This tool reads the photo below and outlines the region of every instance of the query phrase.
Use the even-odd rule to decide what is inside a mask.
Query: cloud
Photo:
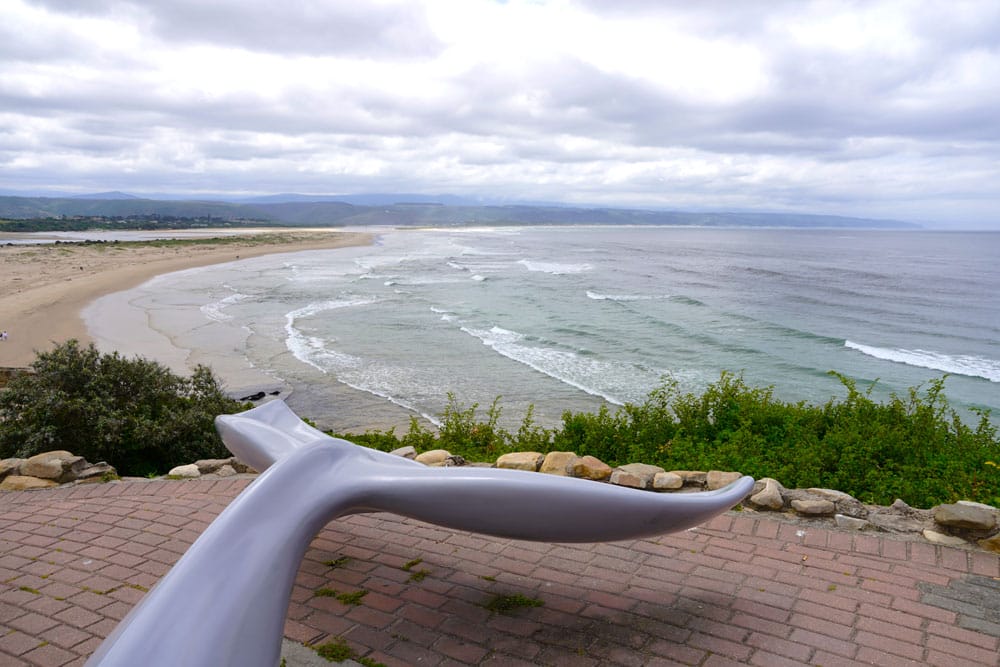
[[[988,1],[917,5],[903,2],[597,2],[490,0],[348,3],[238,0],[10,0],[0,34],[0,189],[45,185],[57,190],[227,193],[393,191],[472,194],[611,205],[689,208],[753,208],[983,224],[1000,206],[1000,6]]]

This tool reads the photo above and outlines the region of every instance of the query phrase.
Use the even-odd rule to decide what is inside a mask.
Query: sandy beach
[[[8,332],[8,339],[0,342],[0,367],[25,367],[34,359],[36,350],[45,350],[71,338],[86,342],[92,341],[80,313],[90,302],[103,295],[132,288],[160,274],[270,254],[363,245],[371,242],[371,234],[333,230],[285,230],[263,229],[251,235],[226,238],[214,243],[205,240],[168,244],[134,243],[0,245],[0,263],[5,288],[0,296],[0,329]]]

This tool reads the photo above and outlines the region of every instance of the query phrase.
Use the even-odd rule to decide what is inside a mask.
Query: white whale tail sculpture
[[[224,442],[234,455],[263,473],[221,513],[153,590],[131,611],[88,661],[87,666],[213,667],[226,665],[272,667],[278,663],[283,630],[293,583],[309,542],[330,520],[352,513],[387,511],[451,528],[517,539],[553,542],[597,542],[632,539],[679,531],[698,525],[736,505],[750,493],[754,480],[746,476],[717,491],[683,494],[657,494],[579,479],[519,471],[468,467],[434,468],[325,435],[300,420],[282,401],[276,400],[243,413],[216,417],[216,424]]]

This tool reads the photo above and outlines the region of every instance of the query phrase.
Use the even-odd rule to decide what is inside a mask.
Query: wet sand
[[[11,245],[0,246],[0,264],[4,286],[0,296],[0,329],[8,332],[8,339],[0,342],[0,367],[24,367],[30,364],[36,354],[74,337],[84,343],[93,342],[80,312],[92,301],[104,295],[133,288],[160,274],[270,254],[371,244],[372,236],[366,233],[331,230],[286,230],[264,229],[257,234],[227,238],[213,244],[203,239],[195,243],[168,244],[130,243]]]

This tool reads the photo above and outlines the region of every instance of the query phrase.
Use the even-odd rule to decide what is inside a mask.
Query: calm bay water
[[[344,430],[405,423],[411,413],[434,420],[453,391],[460,403],[488,405],[499,394],[506,416],[516,422],[531,403],[540,422],[554,425],[564,410],[595,410],[601,405],[640,401],[669,374],[686,390],[700,391],[725,370],[743,373],[750,385],[773,385],[780,399],[822,402],[846,393],[830,369],[852,378],[881,398],[947,373],[946,394],[954,406],[1000,408],[1000,233],[576,226],[568,227],[385,231],[374,246],[266,257],[163,276],[139,288],[94,304],[88,320],[104,347],[115,347],[116,330],[137,338],[135,327],[119,321],[124,303],[148,331],[141,335],[143,354],[211,365],[237,387],[255,373],[293,386],[292,406],[328,426]]]

